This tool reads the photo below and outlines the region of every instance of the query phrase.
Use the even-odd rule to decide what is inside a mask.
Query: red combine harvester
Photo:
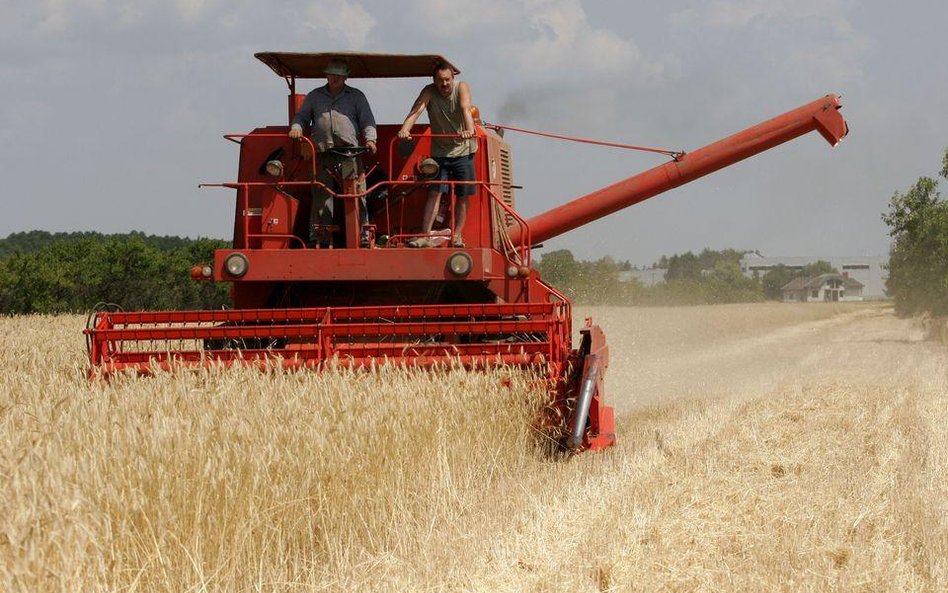
[[[447,363],[476,367],[501,364],[537,368],[549,378],[550,401],[543,416],[564,448],[600,450],[615,443],[613,409],[607,404],[603,384],[609,352],[601,329],[587,320],[577,349],[572,346],[571,302],[543,281],[532,267],[532,246],[814,130],[835,146],[847,133],[838,96],[829,95],[693,152],[674,154],[670,161],[527,220],[516,213],[510,148],[496,127],[477,125],[476,194],[470,197],[463,247],[408,248],[407,242],[421,234],[423,209],[433,173],[430,168],[432,136],[427,126],[415,126],[410,143],[397,139],[399,124],[378,124],[378,154],[350,155],[363,160],[368,182],[364,195],[348,180],[339,196],[344,206],[338,225],[322,229],[341,237],[329,248],[307,247],[310,202],[316,182],[316,158],[309,139],[290,140],[288,125],[261,127],[250,133],[224,136],[240,146],[238,181],[209,185],[236,189],[233,247],[216,251],[213,264],[193,267],[193,279],[232,283],[232,310],[127,312],[101,309],[91,314],[86,334],[93,371],[104,375],[129,370],[145,373],[181,366],[241,364],[272,368],[322,367],[326,362],[363,367],[388,361],[423,366]],[[305,98],[296,92],[296,80],[321,78],[330,59],[346,59],[353,78],[430,77],[441,56],[346,53],[260,53],[255,56],[288,82],[290,122]],[[444,237],[453,235],[454,200],[441,200],[451,205],[443,214]],[[360,214],[364,197],[368,223]]]

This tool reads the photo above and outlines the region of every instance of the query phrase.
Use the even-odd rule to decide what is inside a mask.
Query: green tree
[[[759,281],[744,276],[738,263],[729,259],[721,258],[716,263],[713,269],[705,277],[704,282],[708,302],[717,303],[754,302],[763,300],[763,294]]]
[[[581,266],[568,249],[554,251],[544,254],[536,266],[543,280],[560,290],[571,291],[579,278]]]
[[[574,293],[581,302],[600,304],[616,304],[617,296],[619,292],[619,266],[612,258],[608,256],[592,262],[582,262],[577,283],[573,288]]]
[[[154,238],[141,233],[107,236],[96,233],[81,233],[49,235],[27,233],[13,239],[16,247],[0,260],[0,312],[9,314],[44,313],[87,310],[100,301],[115,302],[127,309],[169,309],[218,307],[227,302],[227,285],[208,282],[195,282],[190,279],[191,264],[212,260],[213,249],[225,246],[223,241],[181,239],[176,237]]]
[[[893,240],[888,267],[887,293],[894,298],[896,311],[901,314],[912,314],[926,312],[938,315],[948,315],[948,205],[941,199],[936,179],[921,176],[905,193],[895,192],[890,201],[889,210],[881,216],[889,227]],[[948,150],[946,150],[941,175],[948,179]]]
[[[832,266],[829,262],[823,260],[819,260],[813,263],[807,264],[803,269],[801,275],[806,278],[810,278],[812,277],[830,273],[838,273],[838,270]]]
[[[782,288],[794,278],[799,276],[800,274],[782,264],[778,264],[766,272],[761,279],[761,284],[763,292],[764,298],[772,300],[781,300],[783,296]]]
[[[762,301],[763,293],[758,280],[743,276],[739,262],[745,252],[731,249],[720,251],[705,249],[698,255],[690,252],[671,256],[662,256],[657,263],[664,264],[670,273],[666,275],[666,282],[648,288],[637,281],[619,282],[619,273],[632,267],[628,261],[617,262],[609,256],[593,261],[577,261],[568,250],[553,251],[543,256],[536,266],[542,277],[578,303],[586,304],[645,305],[687,305]]]
[[[702,264],[700,258],[690,251],[686,253],[674,255],[667,259],[667,269],[666,278],[668,281],[685,279],[696,280],[700,279],[702,270]]]

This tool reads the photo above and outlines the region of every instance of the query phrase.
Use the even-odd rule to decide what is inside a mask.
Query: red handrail
[[[416,179],[397,180],[393,178],[394,166],[395,144],[403,140],[395,136],[390,142],[388,164],[388,179],[380,181],[367,188],[364,192],[352,193],[338,193],[317,179],[316,158],[312,159],[312,179],[307,181],[289,181],[283,180],[275,182],[254,181],[236,182],[202,183],[198,187],[224,187],[238,191],[242,204],[241,212],[244,243],[240,248],[247,248],[250,238],[272,235],[251,234],[249,226],[249,192],[251,187],[292,187],[301,186],[318,187],[334,198],[349,199],[362,198],[383,187],[393,188],[400,186],[427,185],[482,185],[490,199],[501,207],[503,211],[513,218],[519,231],[518,235],[528,239],[527,243],[518,245],[523,265],[530,266],[530,229],[525,219],[498,197],[491,187],[497,184],[484,181],[454,181],[435,179],[420,180]],[[288,138],[288,134],[266,133],[254,133],[252,134],[225,134],[223,138],[241,145],[245,138]],[[414,135],[413,138],[462,138],[457,134],[435,134],[427,133]],[[313,155],[317,154],[311,139],[303,135],[300,139],[309,145]],[[471,139],[476,140],[479,150],[486,138],[474,135]],[[452,207],[450,229],[453,234],[454,212],[454,201]],[[392,234],[393,239],[411,236],[402,234]],[[302,242],[300,237],[291,236]]]

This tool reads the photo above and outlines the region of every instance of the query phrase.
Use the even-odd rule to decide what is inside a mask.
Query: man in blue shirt
[[[377,149],[376,144],[377,136],[374,117],[365,95],[359,90],[345,84],[349,73],[348,64],[342,60],[331,60],[325,70],[327,84],[312,91],[308,94],[293,121],[289,134],[291,138],[298,139],[302,137],[304,127],[309,129],[310,137],[317,152],[317,180],[337,193],[342,191],[338,177],[345,179],[358,179],[358,192],[364,192],[366,187],[360,158],[348,158],[332,152],[332,148],[359,146],[359,136],[364,139],[366,147],[374,154]],[[313,228],[315,224],[332,226],[335,212],[337,222],[341,222],[341,204],[322,188],[317,188],[310,211],[310,243],[327,241],[327,237],[316,237]],[[362,222],[367,222],[364,200],[359,214]]]

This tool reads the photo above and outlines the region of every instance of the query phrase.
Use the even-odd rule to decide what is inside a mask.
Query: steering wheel
[[[327,149],[326,151],[345,158],[354,158],[370,151],[370,148],[366,146],[345,146],[341,147],[335,147]]]

